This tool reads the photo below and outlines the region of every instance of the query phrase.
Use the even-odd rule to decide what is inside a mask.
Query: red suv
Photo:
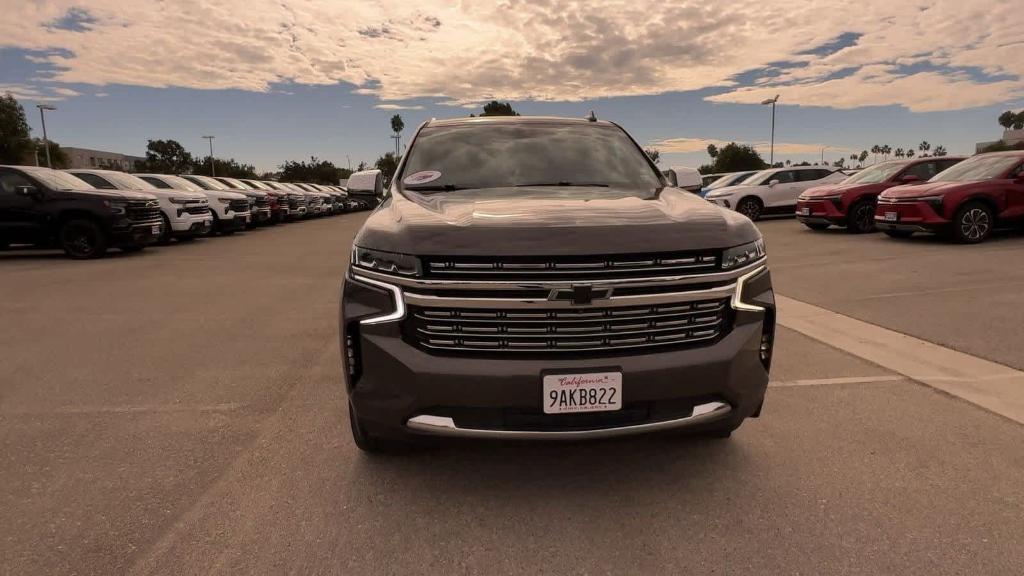
[[[831,226],[845,226],[850,233],[871,232],[874,228],[875,205],[879,194],[888,189],[903,184],[923,183],[944,170],[961,161],[962,157],[933,157],[911,160],[902,160],[885,162],[871,166],[838,183],[810,188],[799,196],[796,207],[796,218],[812,230],[824,230]]]
[[[908,237],[917,232],[943,233],[962,243],[976,243],[987,239],[997,224],[1019,224],[1024,218],[1024,151],[980,153],[937,175],[923,185],[894,187],[879,195],[874,221],[877,227],[893,237]]]

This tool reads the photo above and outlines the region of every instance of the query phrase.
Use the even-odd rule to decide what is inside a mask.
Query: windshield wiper
[[[514,187],[542,187],[549,186],[547,187],[562,186],[587,187],[609,187],[609,184],[599,183],[577,183],[566,181],[557,181],[559,182],[545,183],[539,183],[519,184]]]

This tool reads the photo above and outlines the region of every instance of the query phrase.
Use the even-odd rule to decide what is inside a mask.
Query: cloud
[[[59,101],[65,99],[65,96],[54,93],[54,91],[30,85],[13,83],[0,83],[0,94],[10,93],[17,99],[22,101],[45,102]]]
[[[713,139],[680,137],[655,140],[649,143],[648,147],[656,149],[663,153],[687,153],[704,152],[710,144],[720,147],[727,145],[729,141]],[[819,143],[803,143],[775,142],[774,149],[776,154],[819,154],[824,147],[827,152],[833,153],[842,152],[854,152],[850,148]],[[752,145],[757,151],[767,153],[771,146],[770,142],[765,141],[757,142],[740,142],[738,143]]]
[[[373,106],[375,109],[388,110],[421,110],[425,107],[421,105],[409,105],[387,104],[377,104]]]
[[[225,0],[217,1],[91,0],[83,11],[80,0],[42,0],[7,3],[0,26],[0,45],[39,52],[53,81],[72,83],[269,91],[274,84],[330,85],[344,83],[386,102],[426,98],[461,107],[492,99],[565,101],[710,89],[712,102],[745,103],[779,92],[782,104],[839,107],[898,105],[917,111],[947,110],[1007,102],[1024,97],[1024,15],[1017,0],[863,0],[855,6],[844,0],[773,0],[769,10],[762,0],[703,1],[593,0],[584,4],[568,0],[464,0],[455,4],[447,0]]]

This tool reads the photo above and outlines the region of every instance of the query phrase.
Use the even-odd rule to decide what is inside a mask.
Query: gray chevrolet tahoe
[[[725,438],[747,418],[759,416],[769,376],[775,324],[775,304],[762,236],[749,219],[670,186],[634,140],[615,123],[590,119],[492,117],[429,121],[417,130],[382,201],[356,236],[343,289],[340,314],[341,349],[353,439],[361,450],[378,451],[427,436],[502,439],[582,439],[667,431],[684,431]]]

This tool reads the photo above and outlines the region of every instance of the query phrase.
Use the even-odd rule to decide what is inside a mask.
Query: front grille
[[[446,308],[412,308],[404,326],[406,335],[421,347],[440,350],[483,351],[558,352],[696,345],[710,343],[726,332],[728,327],[728,299],[715,299],[646,306],[603,308],[571,308],[552,310],[528,309],[491,310]]]
[[[261,198],[255,200],[255,204],[257,208],[267,208],[270,206],[270,202],[269,198]]]
[[[706,273],[715,271],[718,266],[717,254],[712,252],[697,253],[677,253],[551,258],[514,257],[498,258],[462,257],[425,257],[425,276],[434,278],[479,280],[513,280],[534,279],[555,280],[559,279],[578,280],[662,276]]]
[[[303,207],[307,205],[307,201],[303,198],[289,198],[289,205],[291,209],[297,209]]]
[[[184,210],[187,213],[195,215],[204,215],[209,213],[209,205],[198,205],[190,205],[185,207]]]
[[[323,202],[322,198],[318,197],[313,197],[309,202],[309,207],[317,207],[322,206]]]
[[[134,222],[147,222],[161,219],[160,218],[159,202],[155,200],[150,201],[144,200],[136,200],[127,202],[126,213],[126,218]]]
[[[250,207],[250,201],[247,199],[240,199],[236,200],[231,200],[229,206],[232,211],[241,212],[245,212],[249,211]]]

